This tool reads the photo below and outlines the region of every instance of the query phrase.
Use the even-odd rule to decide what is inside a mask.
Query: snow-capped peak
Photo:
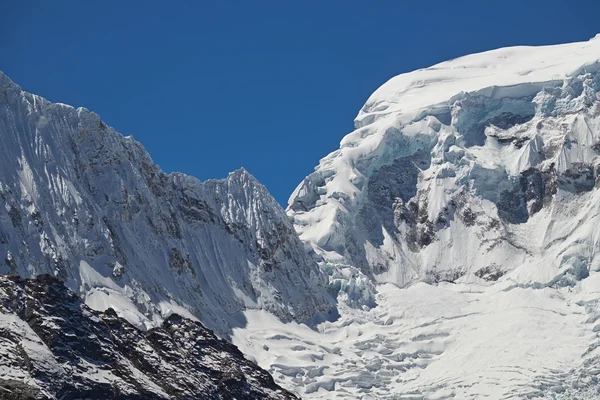
[[[587,192],[594,185],[599,145],[598,91],[600,86],[600,41],[590,41],[549,46],[522,46],[505,48],[462,57],[392,78],[373,93],[355,119],[356,130],[343,138],[339,149],[321,160],[318,167],[295,190],[288,203],[288,213],[302,239],[327,260],[358,266],[378,279],[403,285],[416,279],[437,280],[476,279],[476,270],[502,264],[505,272],[525,263],[556,235],[540,224],[536,229],[546,232],[547,239],[534,245],[517,229],[525,222],[544,221],[533,216],[540,210],[550,214],[553,195],[561,189]],[[548,280],[561,273],[560,262],[553,262],[554,268]]]
[[[540,87],[550,85],[578,75],[583,72],[594,72],[600,69],[600,43],[596,40],[599,35],[589,41],[584,42],[545,46],[519,46],[497,49],[461,57],[412,72],[396,76],[377,89],[369,98],[355,120],[357,127],[364,126],[379,118],[394,113],[402,113],[398,116],[404,121],[415,116],[411,114],[444,102],[451,102],[452,98],[463,93],[472,93],[487,88],[490,97],[521,97],[539,91]]]
[[[234,325],[243,324],[242,311],[246,308],[267,309],[285,319],[310,320],[335,306],[326,289],[327,277],[319,269],[312,255],[305,251],[284,211],[263,186],[243,168],[222,179],[203,182],[180,173],[164,174],[141,145],[130,137],[124,137],[105,124],[98,115],[85,109],[52,103],[38,96],[24,92],[5,75],[0,74],[0,255],[7,260],[0,267],[0,272],[17,273],[26,277],[46,273],[59,277],[83,297],[88,305],[102,311],[110,307],[139,327],[155,326],[173,311],[189,317],[195,316],[220,333],[227,334]]]

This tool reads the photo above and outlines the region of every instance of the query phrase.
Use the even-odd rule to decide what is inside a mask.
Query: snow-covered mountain
[[[52,103],[38,96],[24,92],[6,76],[0,73],[0,251],[3,261],[0,271],[28,277],[46,273],[57,277],[82,296],[90,307],[102,311],[110,307],[136,326],[147,328],[157,325],[172,312],[201,320],[209,327],[226,336],[232,327],[244,324],[243,309],[252,308],[268,310],[284,320],[310,321],[336,307],[326,289],[327,280],[311,255],[305,251],[284,211],[261,184],[243,169],[230,174],[226,180],[203,182],[182,174],[165,174],[153,162],[141,145],[130,137],[124,137],[106,125],[96,114],[85,109]]]
[[[302,239],[329,261],[353,265],[380,282],[390,282],[403,286],[418,280],[431,282],[495,280],[515,270],[509,277],[522,284],[569,284],[584,277],[590,269],[600,268],[599,239],[594,228],[598,223],[598,194],[596,190],[600,161],[600,35],[588,42],[539,47],[513,47],[462,57],[392,78],[371,96],[355,120],[356,130],[342,139],[340,149],[323,158],[317,168],[298,187],[289,200],[288,212]]]
[[[263,312],[246,311],[248,326],[235,330],[233,342],[272,373],[276,380],[310,398],[476,399],[537,398],[567,399],[598,398],[600,310],[600,184],[600,35],[586,42],[542,47],[513,47],[466,56],[392,78],[371,96],[355,120],[356,130],[342,139],[340,149],[326,156],[290,197],[287,211],[303,241],[323,257],[322,268],[355,268],[376,285],[375,308],[341,308],[340,319],[318,325],[318,332],[296,324],[285,324]]]
[[[600,35],[586,42],[540,47],[512,47],[467,56],[392,78],[370,97],[355,120],[356,129],[342,140],[340,149],[325,157],[291,195],[286,214],[262,186],[241,169],[224,180],[202,182],[181,174],[164,175],[138,143],[115,132],[89,111],[50,102],[24,91],[0,74],[0,254],[6,254],[4,270],[28,277],[48,272],[63,281],[96,310],[112,309],[140,328],[159,327],[173,313],[199,320],[231,340],[242,352],[272,374],[278,384],[307,398],[418,399],[599,398],[600,336],[600,182]]]

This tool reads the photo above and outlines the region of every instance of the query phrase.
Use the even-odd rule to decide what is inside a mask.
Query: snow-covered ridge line
[[[5,75],[0,72],[0,255],[5,261],[0,267],[0,273],[17,273],[25,277],[46,273],[57,276],[86,300],[86,304],[101,311],[111,307],[138,327],[156,326],[172,312],[195,317],[221,334],[227,335],[231,328],[244,323],[242,311],[248,308],[267,309],[284,319],[311,320],[335,307],[326,290],[327,278],[319,269],[311,254],[305,251],[284,211],[263,186],[244,169],[233,172],[226,179],[202,181],[180,173],[164,174],[140,144],[130,137],[124,137],[102,121],[98,115],[86,109],[54,104],[41,97],[23,91]]]
[[[592,41],[567,45],[502,49],[460,58],[396,77],[373,94],[357,118],[356,129],[341,141],[340,149],[326,156],[291,196],[287,210],[302,238],[331,264],[352,264],[372,281],[391,284],[377,284],[376,306],[366,310],[339,307],[342,315],[336,322],[320,324],[318,333],[298,324],[282,324],[264,312],[247,311],[249,326],[235,331],[233,341],[267,368],[280,383],[297,388],[308,398],[452,399],[509,399],[536,398],[569,400],[598,397],[600,230],[600,34]]]
[[[467,93],[497,86],[508,87],[531,83],[562,81],[579,75],[584,72],[596,72],[600,67],[600,41],[597,36],[586,42],[544,46],[519,46],[497,49],[461,57],[426,68],[394,77],[377,89],[369,98],[356,118],[357,127],[369,124],[365,119],[375,120],[377,116],[398,112],[406,113],[414,110],[418,110],[448,100],[461,93]]]

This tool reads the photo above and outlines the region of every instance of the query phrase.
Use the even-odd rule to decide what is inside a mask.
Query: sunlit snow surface
[[[600,342],[594,332],[600,328],[595,322],[599,314],[595,304],[600,296],[600,273],[593,273],[589,278],[572,288],[550,289],[520,288],[501,283],[492,287],[446,283],[435,286],[419,283],[402,290],[391,284],[380,285],[377,299],[379,306],[368,311],[344,309],[340,319],[333,323],[322,323],[315,331],[305,325],[283,324],[266,312],[250,311],[246,313],[249,323],[245,329],[235,329],[233,343],[272,373],[278,383],[297,392],[305,398],[331,399],[344,398],[455,399],[546,398],[597,398],[596,376],[600,371],[595,348]]]
[[[55,103],[26,92],[0,71],[0,274],[17,274],[27,278],[45,273],[56,276],[85,299],[89,306],[101,311],[111,308],[139,328],[158,326],[172,313],[200,319],[207,326],[226,337],[232,326],[244,324],[241,311],[247,308],[266,308],[283,319],[308,320],[335,307],[324,286],[327,280],[312,256],[306,252],[285,212],[265,188],[243,169],[231,173],[226,179],[201,182],[195,178],[178,173],[164,174],[152,160],[141,144],[109,127],[92,111]]]

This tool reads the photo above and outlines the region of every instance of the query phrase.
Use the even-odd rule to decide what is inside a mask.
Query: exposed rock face
[[[342,140],[340,149],[322,159],[320,165],[298,187],[289,200],[288,211],[301,238],[329,262],[353,265],[377,281],[394,283],[403,286],[416,281],[493,281],[518,267],[531,271],[545,263],[544,279],[537,273],[528,273],[527,281],[541,279],[540,284],[573,284],[572,280],[553,279],[563,274],[571,258],[563,255],[584,251],[580,259],[596,260],[598,255],[596,236],[576,232],[590,232],[597,223],[597,192],[600,164],[600,43],[594,39],[589,42],[534,48],[508,48],[464,57],[393,78],[371,96],[355,121],[356,129]],[[595,262],[585,262],[589,269]]]
[[[319,269],[312,254],[306,252],[286,214],[265,188],[243,169],[230,174],[227,179],[202,182],[179,173],[165,174],[153,162],[141,145],[130,137],[124,137],[109,127],[95,114],[84,109],[54,103],[25,92],[0,72],[0,257],[0,273],[15,273],[25,277],[48,273],[57,277],[82,296],[93,309],[104,310],[110,307],[136,325],[142,327],[156,326],[170,310],[196,317],[223,335],[229,335],[231,327],[244,325],[243,310],[248,308],[265,309],[285,320],[307,321],[334,308],[333,300],[326,291],[327,277]]]
[[[236,347],[218,338],[200,323],[173,314],[166,318],[160,327],[143,332],[117,316],[112,308],[103,313],[92,310],[83,304],[80,298],[54,277],[42,275],[34,279],[23,279],[16,276],[0,276],[0,399],[76,399],[80,398],[127,399],[296,399],[294,395],[278,387],[268,373],[246,359]]]

